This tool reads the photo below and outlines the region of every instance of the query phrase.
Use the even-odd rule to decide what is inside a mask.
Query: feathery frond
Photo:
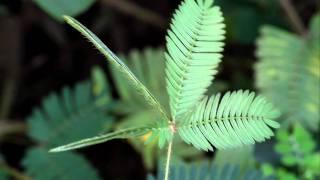
[[[279,112],[269,103],[263,98],[247,91],[238,90],[240,91],[226,93],[221,99],[219,94],[218,94],[209,98],[207,97],[200,103],[192,116],[188,120],[177,125],[178,132],[184,141],[195,146],[196,148],[206,150],[213,150],[211,145],[212,145],[219,149],[232,148],[248,144],[252,144],[256,141],[261,142],[273,135],[273,133],[269,127],[278,128],[279,124],[272,119],[279,117]]]
[[[318,31],[310,34],[310,39],[305,39],[299,36],[271,26],[266,26],[262,28],[262,34],[258,41],[258,46],[257,55],[259,59],[256,68],[257,87],[261,89],[262,94],[266,96],[272,102],[282,111],[286,120],[285,125],[286,124],[296,121],[301,121],[303,125],[313,130],[317,129],[320,119],[320,113],[319,109],[320,103],[320,72],[319,68],[320,64],[320,48]]]
[[[213,2],[212,0],[185,0],[179,7],[175,14],[169,30],[167,38],[166,68],[166,73],[167,89],[169,96],[171,113],[173,117],[173,120],[181,121],[184,114],[192,111],[196,104],[202,99],[214,76],[217,72],[216,68],[218,65],[222,56],[220,52],[223,50],[223,43],[221,42],[224,38],[225,33],[222,14],[219,7],[215,6],[212,6]]]

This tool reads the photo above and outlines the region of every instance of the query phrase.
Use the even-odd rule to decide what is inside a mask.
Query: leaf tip
[[[65,151],[67,150],[62,147],[57,147],[52,149],[51,150],[50,148],[49,153],[56,153],[64,151]]]

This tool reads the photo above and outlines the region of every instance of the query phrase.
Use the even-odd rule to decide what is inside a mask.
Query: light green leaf
[[[76,16],[87,10],[95,1],[96,0],[79,0],[75,1],[63,0],[34,0],[35,3],[46,12],[51,16],[57,20],[62,21],[63,19],[63,15]]]
[[[273,106],[262,97],[260,96],[255,97],[255,94],[240,90],[231,93],[227,92],[221,99],[219,94],[205,98],[198,106],[192,117],[182,123],[177,124],[177,129],[181,137],[186,143],[194,145],[196,148],[206,150],[213,150],[212,145],[219,149],[234,148],[243,145],[253,144],[255,141],[260,142],[273,136],[273,133],[270,127],[275,128],[279,128],[278,122],[274,121],[280,114]]]
[[[161,105],[151,93],[136,77],[124,63],[106,46],[99,38],[88,29],[79,22],[71,17],[67,16],[64,16],[65,21],[74,28],[78,31],[86,38],[104,55],[106,59],[122,73],[127,77],[135,88],[144,96],[148,103],[161,113],[168,121],[169,119],[165,111],[162,107]]]
[[[67,152],[59,154],[52,154],[48,153],[46,149],[40,148],[32,148],[27,151],[27,153],[22,162],[22,165],[25,167],[27,175],[31,177],[35,180],[50,180],[54,179],[75,180],[99,180],[100,178],[98,174],[94,168],[88,163],[88,161],[81,156],[75,153]]]
[[[222,14],[219,7],[213,5],[213,0],[198,1],[190,0],[184,0],[175,13],[168,32],[166,47],[167,47],[166,60],[166,75],[167,89],[169,96],[170,103],[169,101],[173,121],[184,121],[186,113],[192,112],[197,104],[202,99],[214,76],[217,72],[216,68],[221,60],[224,43],[222,42],[225,33]]]

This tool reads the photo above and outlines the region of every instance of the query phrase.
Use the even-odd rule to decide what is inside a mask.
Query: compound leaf
[[[222,43],[225,33],[222,14],[219,7],[213,5],[213,0],[197,0],[184,0],[176,11],[166,38],[167,42],[166,65],[166,75],[167,89],[169,96],[171,113],[174,121],[179,121],[183,120],[185,114],[192,111],[195,106],[202,98],[210,85],[214,75],[218,72],[216,69],[222,56],[221,53],[224,43]]]

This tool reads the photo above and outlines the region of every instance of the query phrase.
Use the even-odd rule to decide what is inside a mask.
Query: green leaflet
[[[85,139],[75,142],[62,146],[60,146],[56,148],[50,150],[50,152],[59,152],[71,150],[80,148],[97,144],[101,143],[114,139],[123,139],[137,137],[141,136],[145,134],[151,130],[151,128],[149,127],[141,127],[137,128],[131,128],[119,130],[114,132],[101,135],[90,138]]]
[[[245,91],[239,90],[239,91],[226,93],[221,99],[219,94],[206,98],[199,104],[195,112],[188,120],[177,125],[178,131],[183,140],[187,143],[194,145],[196,148],[206,150],[213,150],[211,144],[219,149],[224,149],[237,147],[243,145],[252,144],[256,141],[261,142],[271,137],[273,133],[269,127],[278,128],[279,124],[273,120],[279,116],[279,112],[269,103],[265,99],[260,96],[255,97],[254,93],[249,93],[249,91]]]
[[[202,99],[214,76],[217,72],[216,68],[221,60],[222,55],[224,35],[225,33],[222,14],[219,7],[215,6],[212,6],[213,2],[212,0],[199,1],[189,0],[185,0],[176,11],[166,38],[167,42],[166,65],[166,72],[167,90],[169,95],[171,112],[173,120],[182,121],[184,117],[180,116],[192,111],[195,105]]]
[[[56,154],[48,153],[47,149],[41,148],[30,148],[27,152],[22,162],[22,164],[25,168],[27,175],[31,177],[35,180],[50,180],[57,179],[62,180],[60,179],[69,180],[82,180],[80,179],[89,180],[97,180],[101,179],[98,174],[96,170],[90,164],[87,160],[80,155],[76,153],[70,152],[65,152],[60,154]]]
[[[150,105],[154,107],[157,110],[161,112],[164,117],[168,120],[170,120],[169,119],[165,111],[162,107],[161,105],[145,86],[141,83],[125,64],[104,44],[101,40],[88,29],[79,22],[73,18],[68,16],[64,16],[66,22],[81,33],[84,36],[100,51],[111,64],[117,68],[123,73],[126,75],[126,76],[137,90],[142,93],[142,94]]]

